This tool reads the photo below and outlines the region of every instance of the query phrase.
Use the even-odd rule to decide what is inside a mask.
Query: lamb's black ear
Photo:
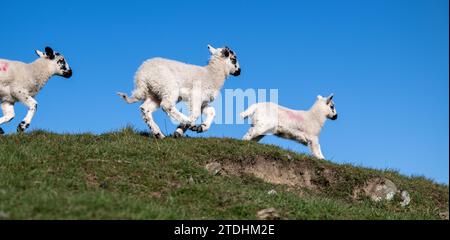
[[[334,96],[333,92],[331,95],[327,97],[327,104],[329,104],[333,98]]]
[[[230,51],[228,47],[224,47],[226,48],[222,49],[222,52],[223,56],[228,57],[229,57],[230,53],[229,51]]]
[[[45,52],[48,58],[52,60],[52,59],[56,58],[55,57],[53,49],[47,46],[46,48],[45,46]]]

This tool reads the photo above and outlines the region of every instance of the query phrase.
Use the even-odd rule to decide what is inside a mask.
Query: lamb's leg
[[[199,133],[207,131],[210,127],[215,116],[215,110],[214,108],[210,106],[207,106],[202,109],[202,113],[206,116],[206,118],[202,124],[196,126],[192,126],[190,129],[190,130],[195,131]]]
[[[325,159],[325,158],[321,150],[321,147],[319,143],[318,144],[318,151],[320,158],[321,159]]]
[[[174,133],[174,137],[182,137],[187,130],[187,129],[191,128],[196,125],[195,124],[196,120],[200,117],[201,113],[201,107],[202,105],[200,99],[193,96],[190,102],[189,108],[191,114],[190,114],[188,123],[186,124],[181,123],[177,128],[175,132]]]
[[[155,101],[149,98],[144,101],[144,102],[140,107],[143,117],[143,119],[153,133],[153,134],[156,138],[161,139],[165,137],[162,133],[159,127],[154,121],[152,114],[155,110],[156,111],[159,106],[159,104]]]
[[[182,125],[188,125],[190,122],[188,117],[176,109],[175,102],[176,104],[176,100],[169,100],[163,99],[161,103],[161,106],[164,111],[174,120],[178,122]]]
[[[25,96],[23,97],[19,97],[19,99],[24,105],[28,107],[28,111],[25,117],[18,126],[17,128],[17,132],[19,132],[19,133],[24,131],[28,128],[35,113],[37,109],[37,102],[33,97],[29,96]]]
[[[262,139],[267,131],[261,128],[255,127],[251,127],[245,135],[244,134],[243,140],[250,140],[258,142],[259,141]]]
[[[310,149],[314,157],[318,158],[319,159],[324,159],[324,157],[320,149],[320,145],[318,140],[319,139],[315,138],[308,141],[308,146]]]
[[[9,102],[2,102],[1,104],[1,108],[4,116],[0,117],[0,125],[7,122],[11,121],[14,117],[15,115],[13,105],[14,107],[14,104]],[[4,134],[4,132],[2,128],[0,126],[0,135]]]

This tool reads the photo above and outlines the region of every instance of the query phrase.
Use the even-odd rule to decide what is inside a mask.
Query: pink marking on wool
[[[0,71],[5,71],[5,73],[8,69],[8,65],[9,67],[8,63],[4,62],[0,62]]]
[[[286,111],[286,112],[288,116],[291,120],[298,121],[300,122],[304,120],[303,116],[301,114],[294,112],[290,111]]]

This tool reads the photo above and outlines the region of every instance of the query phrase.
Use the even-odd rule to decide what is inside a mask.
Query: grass
[[[29,133],[0,136],[0,218],[7,219],[255,219],[257,210],[272,207],[278,209],[283,219],[440,219],[439,212],[448,211],[449,186],[439,184],[422,177],[405,177],[394,171],[385,171],[335,164],[281,149],[275,146],[222,138],[190,138],[157,140],[127,128],[120,131],[100,135],[86,134],[58,134],[42,131],[34,131]],[[260,157],[285,164],[296,163],[306,164],[319,172],[326,168],[334,171],[336,181],[330,183],[319,174],[312,180],[318,187],[312,189],[299,186],[274,185],[248,174],[234,175],[230,174],[212,175],[203,167],[209,162],[214,161],[246,164]],[[399,188],[407,190],[411,195],[412,203],[404,209],[396,201],[375,203],[365,198],[356,201],[351,197],[353,189],[372,177],[389,177]],[[276,189],[277,195],[266,194],[271,189]]]

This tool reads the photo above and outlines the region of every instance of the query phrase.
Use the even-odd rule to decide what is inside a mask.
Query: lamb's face
[[[72,70],[63,55],[57,52],[54,52],[50,47],[46,47],[45,49],[45,53],[39,52],[41,51],[36,50],[36,53],[42,58],[44,58],[48,60],[54,71],[56,75],[62,76],[65,78],[70,78],[72,75]]]
[[[72,70],[66,60],[63,55],[59,53],[55,53],[55,61],[57,65],[58,75],[62,76],[66,78],[70,78],[72,75]]]
[[[208,48],[212,56],[218,57],[226,61],[227,66],[230,71],[229,74],[233,75],[234,76],[239,76],[241,71],[239,63],[236,55],[231,49],[227,47],[219,48],[214,48],[210,45],[208,45]]]
[[[232,50],[227,47],[225,47],[221,49],[221,51],[222,57],[226,59],[228,66],[229,64],[230,74],[234,76],[239,76],[241,71],[239,63],[237,60],[237,56],[236,55]]]
[[[322,110],[326,115],[327,118],[332,120],[336,120],[338,116],[333,100],[332,100],[334,95],[332,93],[329,97],[325,98],[319,95],[318,98],[319,103],[320,101],[320,105]]]

